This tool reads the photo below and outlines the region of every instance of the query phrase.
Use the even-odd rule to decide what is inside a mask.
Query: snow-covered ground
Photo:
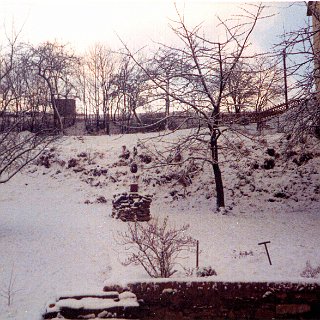
[[[127,163],[119,162],[122,144],[132,151],[138,140],[150,135],[142,135],[66,137],[59,141],[53,149],[47,151],[50,167],[34,163],[7,183],[0,186],[0,308],[0,319],[39,319],[46,302],[57,295],[67,293],[101,292],[104,283],[148,278],[141,266],[122,266],[125,253],[117,240],[118,232],[126,230],[126,223],[110,218],[113,194],[128,190],[132,179]],[[139,163],[139,183],[142,191],[153,195],[151,213],[153,217],[168,217],[172,225],[190,224],[190,234],[201,243],[200,266],[212,266],[218,275],[213,279],[231,281],[319,281],[319,277],[311,280],[300,276],[308,261],[314,266],[320,266],[320,155],[318,149],[298,150],[298,154],[288,155],[285,150],[285,141],[279,142],[280,134],[274,134],[260,138],[260,144],[255,144],[248,140],[237,145],[242,152],[240,156],[229,150],[221,163],[226,193],[227,211],[223,214],[215,210],[214,190],[210,168],[206,168],[195,175],[191,184],[187,189],[187,198],[179,197],[181,186],[163,178],[178,169],[146,169],[147,165]],[[274,148],[277,154],[274,169],[263,169],[264,160],[271,158],[265,153],[268,147]],[[10,290],[14,300],[8,307],[7,298],[11,273],[15,281]],[[186,267],[195,267],[195,256],[191,252],[189,258],[181,262]],[[298,165],[292,160],[305,152],[313,155]],[[257,243],[270,240],[268,247],[272,262],[270,266],[264,247]],[[183,277],[182,268],[177,276]],[[173,135],[182,135],[185,130]],[[103,196],[108,202],[100,201]],[[138,152],[146,152],[138,148]],[[69,159],[77,159],[74,163]]]

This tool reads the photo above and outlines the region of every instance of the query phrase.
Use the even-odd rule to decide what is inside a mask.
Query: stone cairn
[[[133,182],[130,186],[130,193],[126,193],[126,192],[119,194],[113,196],[114,198],[112,202],[113,206],[112,213],[112,217],[119,219],[123,221],[148,221],[151,219],[150,212],[150,207],[152,200],[152,196],[148,195],[142,195],[138,193],[138,177],[134,174],[136,174],[138,170],[138,166],[133,160],[130,166],[130,170],[133,175],[132,178]],[[126,159],[130,158],[130,153],[124,145],[122,148],[122,153],[119,157]],[[137,156],[137,150],[134,146],[133,157]]]
[[[114,195],[114,198],[112,202],[113,206],[112,213],[112,217],[119,219],[123,221],[149,221],[151,218],[150,211],[150,207],[152,200],[152,195],[143,195],[133,192],[127,193],[125,192],[120,194]]]

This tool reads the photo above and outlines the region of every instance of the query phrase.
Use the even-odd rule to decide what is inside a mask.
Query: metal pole
[[[267,244],[271,242],[270,241],[266,241],[264,242],[258,243],[258,245],[262,245],[263,244],[265,248],[268,258],[270,266],[271,265],[272,265],[271,259],[268,251]]]

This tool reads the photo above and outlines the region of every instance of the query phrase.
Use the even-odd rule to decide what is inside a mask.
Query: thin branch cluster
[[[0,134],[0,184],[8,181],[14,176],[23,168],[32,161],[52,142],[58,138],[55,136],[49,137],[44,134],[38,134],[27,132],[18,132],[14,130]]]
[[[187,235],[187,230],[189,229],[189,225],[184,225],[181,227],[170,227],[168,218],[165,218],[161,223],[158,219],[154,219],[147,223],[141,223],[137,222],[128,224],[128,231],[119,234],[120,238],[120,243],[125,246],[125,247],[128,252],[128,257],[124,263],[125,265],[136,264],[141,265],[148,274],[150,276],[156,278],[160,277],[164,278],[168,278],[177,272],[176,267],[181,259],[183,258],[183,253],[190,251],[195,245],[195,240],[191,237]]]

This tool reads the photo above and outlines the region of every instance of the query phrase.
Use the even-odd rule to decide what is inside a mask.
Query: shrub
[[[306,263],[306,267],[304,269],[301,273],[301,277],[312,278],[316,278],[320,273],[320,265],[317,267],[312,267],[310,261],[307,261]]]
[[[263,166],[264,169],[269,170],[274,168],[275,167],[275,163],[274,159],[270,158],[272,159],[265,159]]]
[[[275,149],[273,148],[267,148],[266,152],[269,156],[274,157],[275,155]]]
[[[136,264],[141,265],[150,276],[156,278],[168,278],[176,272],[175,268],[179,259],[182,258],[183,252],[190,251],[191,248],[195,246],[195,240],[185,233],[189,229],[189,225],[184,225],[179,228],[174,227],[170,228],[167,217],[161,223],[158,219],[154,219],[146,223],[138,223],[140,222],[129,223],[127,232],[119,233],[120,239],[120,243],[126,247],[128,257],[124,263],[125,265]]]
[[[152,162],[152,160],[151,156],[145,154],[141,154],[140,153],[139,158],[141,161],[142,162],[146,164],[148,164]]]
[[[274,197],[279,198],[288,199],[290,196],[285,193],[281,191],[277,192],[274,194]]]
[[[11,271],[7,284],[1,284],[0,289],[0,297],[3,297],[6,301],[8,306],[10,306],[13,302],[14,297],[16,293],[20,291],[21,290],[16,290],[15,285],[16,277],[14,267],[14,265],[12,265]]]
[[[68,162],[68,168],[73,168],[77,166],[78,164],[78,160],[74,158],[71,158]]]
[[[203,267],[198,269],[196,272],[197,277],[204,277],[215,276],[217,275],[216,271],[210,266],[206,266],[208,267]]]

